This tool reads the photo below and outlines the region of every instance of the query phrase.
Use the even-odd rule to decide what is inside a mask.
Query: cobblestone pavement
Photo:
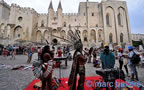
[[[4,69],[0,69],[0,90],[24,90],[24,88],[26,88],[29,83],[34,79],[36,78],[33,76],[33,72],[30,70],[16,70]],[[4,56],[0,56],[0,64],[13,65],[11,66],[18,65],[24,65],[22,64],[28,65],[32,65],[30,64],[26,64],[27,56],[23,55],[18,55],[20,56],[16,56],[16,60],[12,60],[8,59],[11,58],[9,57],[6,59],[2,57]],[[96,75],[95,71],[98,69],[94,68],[92,63],[87,63],[86,66],[86,76],[96,76]],[[69,73],[70,75],[72,61],[68,61],[68,67],[65,69],[61,69],[61,75],[62,78],[67,77],[69,77]],[[144,69],[142,68],[138,68],[139,76],[140,80],[143,81],[144,81]],[[53,77],[54,76],[58,78],[60,77],[59,73],[60,71],[60,69],[56,68],[54,71]],[[33,60],[37,58],[35,53],[33,56]],[[118,63],[117,61],[115,66],[118,67]],[[62,66],[64,66],[64,62],[63,61]]]

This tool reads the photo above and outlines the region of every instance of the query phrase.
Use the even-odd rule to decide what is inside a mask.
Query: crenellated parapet
[[[20,6],[14,3],[13,4],[12,2],[11,7],[20,8]]]
[[[10,8],[10,7],[4,0],[0,0],[0,4],[1,4],[8,8],[9,10]]]
[[[48,14],[46,13],[40,13],[39,16],[48,16]]]
[[[64,13],[65,16],[77,16],[79,14],[77,13]]]
[[[39,14],[32,8],[28,7],[20,7],[19,5],[12,3],[11,6],[11,8],[15,8],[23,12],[27,12],[27,11],[35,14]]]

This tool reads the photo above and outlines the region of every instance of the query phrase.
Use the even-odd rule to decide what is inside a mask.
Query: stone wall
[[[40,43],[45,41],[45,39],[49,40],[51,43],[53,39],[57,39],[59,43],[63,40],[53,37],[52,34],[63,38],[68,39],[69,36],[68,31],[71,30],[76,31],[74,30],[79,30],[79,33],[84,44],[84,45],[88,45],[95,44],[100,47],[101,43],[110,44],[110,34],[112,38],[112,43],[122,44],[125,43],[131,43],[131,36],[128,11],[126,2],[124,1],[107,0],[99,3],[97,2],[80,2],[79,7],[78,13],[63,13],[63,9],[61,8],[57,8],[57,12],[56,10],[55,12],[52,6],[52,1],[50,6],[48,9],[48,13],[42,14],[43,13],[38,13],[32,8],[20,7],[19,5],[15,4],[11,4],[10,9],[8,9],[9,5],[3,7],[5,8],[2,10],[2,6],[0,3],[0,11],[2,15],[0,13],[0,16],[6,16],[8,20],[5,20],[8,22],[4,25],[10,25],[6,27],[9,29],[6,30],[7,34],[7,36],[11,37],[13,41],[14,41],[18,39],[29,41],[40,42]],[[109,21],[109,23],[107,19],[107,15],[108,15]],[[8,16],[8,11],[10,14],[9,18]],[[5,27],[1,25],[1,29]],[[7,12],[2,12],[4,10]],[[17,38],[15,37],[13,36],[17,36]],[[3,22],[1,19],[0,22],[2,21]]]
[[[144,40],[144,34],[132,34],[132,40],[136,41],[143,40]]]

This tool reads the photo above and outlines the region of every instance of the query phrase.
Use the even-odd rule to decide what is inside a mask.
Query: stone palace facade
[[[63,39],[57,38],[52,35],[54,35],[65,39],[69,39],[69,31],[71,30],[75,31],[77,29],[81,37],[83,44],[86,45],[97,44],[95,45],[99,46],[103,43],[104,44],[114,44],[112,43],[120,44],[131,43],[131,33],[129,19],[128,10],[127,5],[125,1],[115,0],[103,0],[99,3],[100,2],[80,2],[79,4],[78,13],[63,13],[62,3],[60,1],[58,6],[57,11],[54,11],[52,1],[50,3],[48,9],[48,13],[42,14],[35,11],[34,9],[30,8],[20,7],[19,5],[15,4],[11,4],[11,6],[8,5],[5,1],[1,0],[0,1],[0,35],[1,39],[7,40],[9,41],[5,43],[13,43],[17,41],[34,42],[40,43],[44,43],[46,39],[47,40],[51,43],[62,43]]]
[[[140,41],[140,40],[144,41],[144,34],[132,34],[132,40],[136,41]]]

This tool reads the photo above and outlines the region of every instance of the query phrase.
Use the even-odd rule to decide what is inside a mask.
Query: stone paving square
[[[32,70],[16,70],[4,69],[0,69],[0,90],[24,90],[33,79],[35,79],[34,75],[33,74]],[[5,61],[3,57],[4,56],[0,56],[0,64],[11,65],[13,66],[18,65],[32,65],[30,64],[26,64],[27,56],[25,55],[17,55],[16,58],[16,60],[9,60],[9,56]],[[87,63],[86,66],[86,76],[96,76],[95,70],[96,72],[97,68],[94,68],[92,63]],[[67,69],[61,69],[61,78],[68,77],[69,77],[69,73],[70,75],[72,61],[68,61],[68,65]],[[138,72],[140,81],[144,81],[144,69],[142,68],[138,68]],[[59,68],[55,68],[53,75],[55,77],[59,78]],[[34,54],[32,59],[33,61],[37,58],[36,55],[38,54]],[[118,66],[118,62],[116,60],[116,65],[114,66]],[[64,64],[64,60],[62,63],[62,67]]]

